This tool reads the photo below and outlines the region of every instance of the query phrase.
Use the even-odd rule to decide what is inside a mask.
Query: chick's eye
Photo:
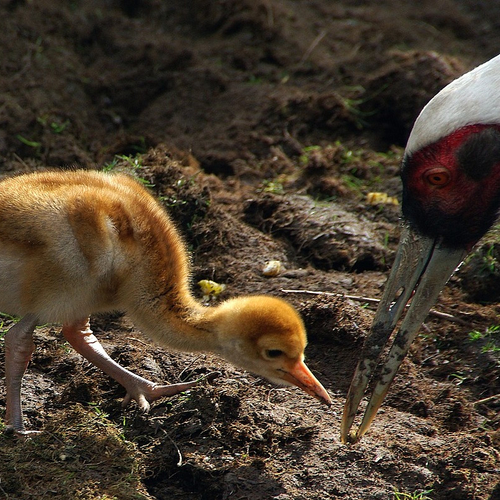
[[[280,357],[283,353],[283,351],[276,349],[268,349],[270,350],[266,350],[265,353],[266,357],[273,359],[274,358]]]
[[[451,177],[449,170],[443,167],[436,167],[425,172],[424,177],[428,184],[437,187],[443,187],[447,185],[450,181]]]

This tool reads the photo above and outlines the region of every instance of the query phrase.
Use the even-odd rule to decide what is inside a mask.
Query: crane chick
[[[143,186],[128,176],[91,171],[53,171],[16,176],[0,183],[0,310],[23,318],[5,334],[6,424],[18,434],[27,433],[23,423],[21,399],[21,382],[34,348],[32,335],[37,323],[62,322],[62,333],[75,350],[126,388],[125,404],[134,399],[145,412],[153,400],[181,392],[193,386],[196,382],[167,385],[158,385],[128,371],[109,357],[90,329],[89,318],[92,313],[118,310],[126,312],[142,331],[161,345],[190,352],[203,351],[219,354],[234,364],[263,376],[275,383],[298,386],[324,403],[332,404],[328,394],[304,363],[306,334],[303,322],[294,308],[281,299],[265,296],[254,296],[235,298],[213,307],[205,307],[194,298],[189,289],[189,266],[185,247],[169,216]]]

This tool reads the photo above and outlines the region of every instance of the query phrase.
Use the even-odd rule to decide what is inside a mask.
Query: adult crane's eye
[[[435,167],[425,172],[424,176],[427,182],[431,185],[437,187],[443,187],[447,185],[451,180],[451,176],[449,170],[443,167]]]

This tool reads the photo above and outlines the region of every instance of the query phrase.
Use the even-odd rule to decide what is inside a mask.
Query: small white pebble
[[[281,269],[281,262],[277,260],[272,260],[267,262],[262,271],[263,275],[266,276],[271,277],[276,276],[280,273]]]

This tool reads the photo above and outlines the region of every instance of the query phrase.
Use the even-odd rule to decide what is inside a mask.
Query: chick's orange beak
[[[280,370],[280,373],[279,377],[285,381],[300,388],[315,398],[328,405],[333,404],[330,397],[320,382],[316,378],[302,360],[298,360],[297,362]]]

